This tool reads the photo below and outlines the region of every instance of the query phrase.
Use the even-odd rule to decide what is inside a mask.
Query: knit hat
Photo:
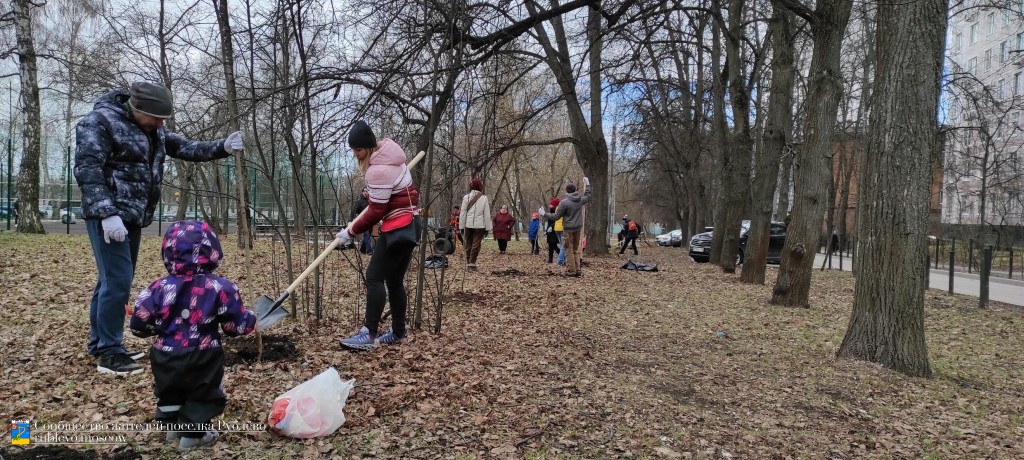
[[[477,178],[473,178],[470,183],[470,190],[473,190],[482,191],[483,187],[483,183],[481,179]]]
[[[173,105],[172,96],[170,90],[164,86],[146,82],[135,82],[130,87],[128,103],[132,110],[151,116],[163,119],[170,118],[173,113]]]
[[[624,215],[622,219],[624,220],[628,220],[628,215]]]
[[[538,219],[539,217],[539,213],[535,212],[532,214],[532,218],[534,219]]]
[[[571,183],[568,183],[565,188],[566,192],[568,193],[572,193],[576,192],[577,189],[575,185]]]
[[[560,202],[560,199],[556,197],[550,201],[549,206],[553,208],[557,208]]]
[[[369,125],[361,120],[355,122],[350,130],[348,141],[351,148],[374,148],[377,144],[377,140],[375,135]]]

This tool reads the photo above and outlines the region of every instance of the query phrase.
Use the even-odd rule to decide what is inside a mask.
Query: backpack
[[[628,227],[627,227],[630,232],[636,232],[638,229],[636,222],[634,220],[630,220],[628,223]]]

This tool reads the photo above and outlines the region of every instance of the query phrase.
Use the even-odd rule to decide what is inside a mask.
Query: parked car
[[[71,213],[69,218],[68,209],[63,207],[60,212],[60,219],[61,223],[75,223],[76,219],[80,219],[84,218],[81,207],[71,207]]]
[[[660,246],[665,246],[680,247],[682,244],[682,230],[677,229],[670,232],[659,235],[655,237],[656,243]]]
[[[771,222],[767,263],[777,264],[781,262],[781,256],[786,234],[786,225],[781,222]],[[700,263],[708,262],[710,258],[710,247],[713,234],[713,229],[699,234],[691,238],[689,246],[689,256]],[[745,259],[745,253],[750,225],[750,220],[743,220],[741,224],[741,232],[737,257],[737,265],[742,264]]]
[[[6,202],[0,203],[0,218],[5,219],[9,217],[13,218],[13,213],[12,209],[18,205],[15,203],[11,203],[10,209]]]
[[[39,214],[42,219],[48,219],[52,218],[53,210],[53,205],[39,205]]]

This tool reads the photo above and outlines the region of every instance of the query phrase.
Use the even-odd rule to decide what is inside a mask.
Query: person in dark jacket
[[[368,189],[364,187],[359,197],[354,204],[351,215],[350,220],[355,220],[369,204],[368,198],[369,194]],[[362,254],[372,255],[373,251],[373,242],[372,231],[367,231],[362,233],[361,241],[359,249]]]
[[[151,224],[160,198],[164,163],[167,156],[188,161],[208,161],[226,157],[243,148],[240,132],[235,132],[222,141],[196,142],[165,129],[164,121],[172,116],[172,98],[169,89],[159,85],[142,82],[132,84],[128,91],[114,90],[100,97],[91,112],[77,123],[74,174],[81,191],[82,208],[99,276],[90,302],[90,335],[86,350],[98,359],[97,371],[105,374],[128,375],[143,372],[136,362],[144,353],[128,353],[123,346],[124,317],[136,266],[142,228]]]
[[[636,242],[639,236],[639,225],[634,221],[629,219],[627,214],[623,218],[623,230],[624,238],[621,244],[619,254],[624,254],[627,247],[631,244],[634,255],[638,255],[638,252]]]
[[[138,337],[154,337],[150,360],[155,381],[156,421],[175,427],[167,435],[167,442],[177,441],[179,450],[185,451],[215,443],[219,433],[208,429],[213,418],[223,413],[227,401],[223,390],[224,358],[219,328],[228,336],[247,335],[256,328],[257,317],[245,307],[236,284],[213,273],[224,257],[219,240],[206,221],[177,221],[168,227],[161,244],[163,261],[169,274],[151,284],[138,295],[129,325],[131,332]]]
[[[561,232],[556,231],[556,227],[557,221],[551,221],[544,218],[543,222],[548,250],[547,263],[551,264],[554,260],[554,256],[559,253],[561,244]],[[548,212],[551,213],[555,212],[560,201],[560,199],[556,197],[549,202]]]

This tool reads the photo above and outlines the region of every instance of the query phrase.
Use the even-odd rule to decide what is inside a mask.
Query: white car
[[[76,223],[76,219],[84,218],[82,212],[81,207],[72,207],[70,216],[66,207],[60,210],[60,219],[61,223]]]
[[[677,229],[672,231],[655,237],[656,243],[660,246],[667,246],[680,247],[682,244],[682,230]]]

